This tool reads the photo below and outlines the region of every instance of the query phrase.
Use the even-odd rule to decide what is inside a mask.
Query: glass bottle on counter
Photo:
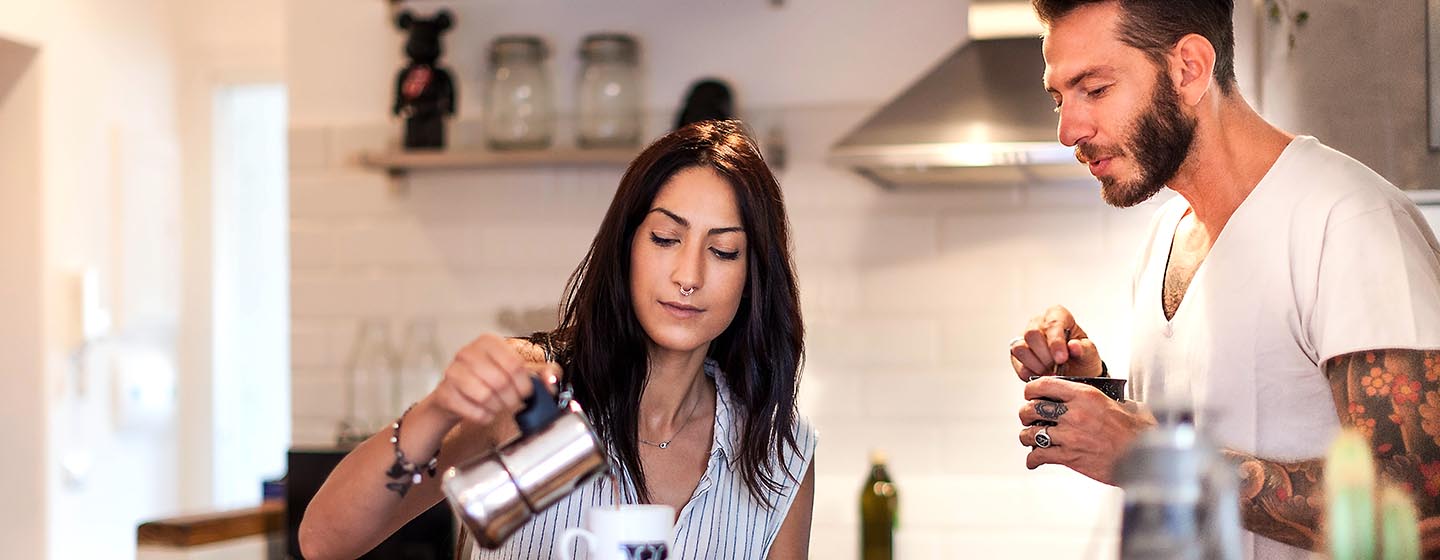
[[[388,321],[381,319],[366,319],[360,323],[346,363],[345,404],[345,416],[341,423],[337,437],[337,445],[347,448],[363,441],[391,422],[400,411],[393,409],[393,390],[396,373],[396,363],[394,351],[390,341]]]
[[[1167,399],[1152,407],[1158,425],[1136,438],[1116,468],[1116,482],[1124,491],[1120,557],[1124,560],[1238,560],[1242,557],[1236,466],[1227,461],[1195,428],[1192,409],[1173,399]]]
[[[448,361],[438,342],[436,323],[434,319],[416,318],[409,322],[402,345],[399,374],[395,379],[393,394],[395,398],[392,407],[396,410],[403,410],[428,395],[438,384]]]
[[[871,451],[871,470],[860,495],[861,523],[861,560],[892,560],[894,553],[894,533],[898,526],[898,493],[886,469],[884,454],[878,451]]]
[[[490,67],[483,122],[488,144],[496,150],[519,149],[541,149],[551,146],[554,128],[554,108],[551,88],[544,64],[549,52],[541,39],[534,36],[500,36],[493,41],[489,54]]]
[[[641,107],[637,64],[638,46],[634,38],[623,34],[591,34],[584,39],[580,52],[583,61],[577,101],[578,113],[578,143],[582,148],[631,147],[639,143],[641,127]]]

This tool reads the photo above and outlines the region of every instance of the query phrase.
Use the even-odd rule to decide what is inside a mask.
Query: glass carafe
[[[489,81],[486,91],[484,126],[489,145],[495,149],[539,149],[548,147],[552,141],[554,125],[553,97],[545,65],[548,51],[541,39],[533,36],[501,36],[492,43],[489,54]]]
[[[400,412],[394,409],[393,391],[396,368],[395,354],[389,338],[389,326],[387,321],[380,319],[366,319],[360,323],[346,363],[345,406],[345,416],[339,428],[336,443],[345,448],[365,440],[391,422]]]
[[[399,374],[396,378],[394,390],[395,400],[392,408],[402,410],[428,395],[439,382],[448,361],[438,341],[436,322],[432,319],[412,319],[408,324],[402,347]]]
[[[577,103],[578,111],[578,144],[585,148],[616,147],[631,147],[639,143],[641,127],[641,105],[637,62],[638,47],[634,37],[621,34],[594,34],[586,37],[580,50],[583,65],[580,78]]]

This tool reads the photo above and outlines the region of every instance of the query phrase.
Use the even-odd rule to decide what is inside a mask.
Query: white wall
[[[887,1],[786,0],[782,9],[771,8],[769,0],[743,0],[719,2],[666,2],[662,0],[614,0],[595,2],[477,0],[459,1],[420,0],[403,3],[422,15],[445,5],[455,13],[459,22],[446,36],[447,61],[460,80],[460,114],[475,118],[482,95],[481,80],[486,64],[485,51],[496,34],[535,33],[548,41],[553,80],[562,112],[573,106],[572,93],[579,68],[578,49],[583,35],[598,31],[632,32],[641,39],[648,83],[644,96],[650,105],[670,108],[679,103],[689,84],[700,76],[719,75],[731,80],[741,104],[770,105],[850,103],[885,99],[962,42],[966,23],[966,3],[940,0],[908,0],[902,9]],[[292,85],[292,121],[298,125],[375,122],[390,107],[394,76],[401,66],[404,46],[385,2],[316,0],[288,3],[289,49]]]
[[[1366,0],[1328,0],[1324,2],[1291,2],[1296,8],[1310,11],[1309,21],[1295,31],[1295,47],[1287,46],[1289,28],[1265,20],[1260,68],[1262,76],[1263,113],[1284,128],[1308,134],[1360,160],[1403,189],[1440,189],[1440,154],[1428,150],[1426,42],[1426,0],[1392,0],[1378,3]]]
[[[0,118],[6,132],[0,147],[6,197],[3,240],[6,322],[3,342],[32,352],[6,350],[0,380],[6,388],[3,416],[7,421],[5,480],[16,494],[7,499],[0,536],[7,554],[28,558],[125,558],[133,556],[135,527],[138,520],[173,514],[179,509],[175,416],[176,344],[180,307],[181,128],[178,107],[179,30],[196,29],[197,11],[177,0],[0,0],[0,36],[34,46],[36,54],[20,86],[0,95]],[[74,273],[86,267],[98,272],[100,300],[114,321],[105,338],[95,341],[82,359],[73,361]],[[10,87],[13,48],[6,42],[0,65],[0,92]],[[231,28],[219,38],[240,36],[245,30],[232,28],[245,18],[230,17],[208,24],[211,29]],[[271,51],[278,53],[279,10],[273,10],[266,21],[277,30]],[[10,308],[18,293],[26,306]],[[11,165],[31,157],[33,166]]]
[[[46,388],[41,348],[43,327],[41,274],[43,257],[42,196],[40,177],[40,74],[33,47],[4,39],[0,32],[0,132],[0,203],[0,270],[6,271],[0,278],[0,342],[0,377],[7,389],[0,392],[0,424],[13,427],[32,426],[36,429],[6,429],[0,440],[9,457],[30,458],[0,462],[0,480],[12,481],[9,505],[0,509],[0,540],[17,557],[39,558],[44,552],[46,429],[37,419],[45,418]]]
[[[36,395],[39,414],[23,424],[47,435],[44,452],[10,455],[35,464],[42,501],[26,508],[29,515],[43,516],[44,530],[27,535],[36,558],[125,557],[133,546],[134,520],[169,508],[173,502],[174,450],[166,421],[151,422],[138,413],[129,392],[145,376],[172,367],[176,274],[174,257],[175,223],[176,164],[168,17],[163,1],[106,2],[78,0],[40,3],[10,1],[0,5],[0,32],[26,38],[38,47],[40,148],[42,260],[31,272],[42,278],[43,370],[9,374],[43,380],[44,392]],[[71,360],[66,310],[73,309],[71,272],[93,266],[102,278],[102,296],[116,320],[109,340],[92,348],[79,370]],[[144,372],[125,366],[144,363]]]
[[[789,143],[790,164],[781,175],[793,224],[809,342],[801,407],[821,429],[813,558],[855,557],[857,502],[869,447],[886,448],[901,493],[901,558],[1008,557],[1035,537],[1027,527],[1047,526],[1047,556],[1071,559],[1113,553],[1117,516],[1113,491],[1061,469],[1024,470],[1024,450],[1016,441],[1021,386],[1009,370],[1005,344],[1031,314],[1059,301],[1073,306],[1114,364],[1123,364],[1129,260],[1148,209],[1116,211],[1103,206],[1092,183],[888,192],[822,162],[827,146],[961,42],[965,32],[965,3],[943,1],[894,2],[791,0],[776,10],[766,1],[690,3],[630,0],[600,4],[542,0],[523,3],[451,2],[460,20],[447,43],[450,65],[462,81],[462,116],[476,118],[484,46],[496,33],[533,32],[551,40],[557,94],[568,101],[579,39],[585,32],[614,28],[636,33],[644,45],[652,132],[658,133],[672,117],[686,86],[696,77],[715,73],[733,81],[743,106],[762,132],[778,125]],[[380,4],[309,0],[289,3],[288,60],[292,95],[291,200],[293,423],[295,445],[329,445],[343,412],[338,398],[346,355],[361,317],[436,316],[447,351],[483,332],[519,333],[516,316],[545,316],[559,300],[563,283],[592,236],[623,169],[549,169],[415,174],[398,190],[383,175],[352,166],[354,152],[393,143],[398,128],[385,114],[403,41]],[[456,143],[479,142],[468,122],[454,126]]]

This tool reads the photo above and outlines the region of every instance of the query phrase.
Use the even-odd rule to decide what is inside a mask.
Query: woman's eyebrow
[[[661,213],[668,217],[683,227],[690,227],[690,222],[686,219],[663,207],[656,207],[651,210],[652,213],[657,212]],[[714,228],[708,229],[708,235],[716,235],[725,233],[738,232],[743,233],[744,230],[742,226],[728,226],[730,227]]]

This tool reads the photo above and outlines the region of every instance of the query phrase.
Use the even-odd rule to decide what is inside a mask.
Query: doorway
[[[262,482],[283,477],[290,439],[289,308],[287,102],[285,86],[272,83],[249,83],[218,86],[213,95],[213,186],[212,381],[213,503],[220,508],[255,505],[261,500]]]

